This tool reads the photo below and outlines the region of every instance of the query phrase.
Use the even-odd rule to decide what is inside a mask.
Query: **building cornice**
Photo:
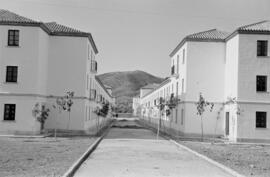
[[[108,95],[109,97],[114,98],[112,96],[105,87],[104,85],[98,77],[99,76],[95,76],[95,79],[103,89]]]
[[[152,90],[148,93],[144,95],[141,99],[142,99],[146,97],[152,93],[160,88],[168,83],[172,82],[171,81],[171,79],[169,78],[164,81],[158,86]]]
[[[197,38],[193,38],[185,37],[177,46],[170,54],[169,56],[172,57],[176,54],[183,45],[187,42],[225,42],[225,40],[223,39],[209,39]]]
[[[44,23],[40,22],[16,22],[2,21],[1,20],[0,25],[13,26],[33,27],[39,27],[45,32],[49,35],[52,36],[58,36],[75,37],[87,37],[89,41],[93,47],[93,49],[96,55],[98,52],[98,50],[91,34],[92,33],[74,32],[53,32],[48,29]]]

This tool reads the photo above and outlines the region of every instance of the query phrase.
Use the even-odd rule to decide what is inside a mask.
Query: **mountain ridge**
[[[155,83],[160,84],[164,79],[153,75],[141,70],[137,70],[133,71],[119,71],[106,73],[98,75],[99,78],[103,84],[112,87],[112,94],[115,98],[116,96],[116,104],[122,108],[120,112],[129,112],[133,109],[131,107],[132,101],[132,97],[133,97],[139,94],[139,92],[140,88],[146,85]]]

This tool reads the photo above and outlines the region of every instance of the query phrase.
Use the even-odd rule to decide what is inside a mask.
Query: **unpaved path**
[[[178,147],[167,140],[162,139],[156,140],[155,134],[148,130],[139,128],[138,129],[130,128],[126,129],[122,128],[112,128],[106,138],[101,143],[95,151],[82,165],[75,175],[75,177],[182,177],[229,177],[230,175],[218,168],[185,150]]]

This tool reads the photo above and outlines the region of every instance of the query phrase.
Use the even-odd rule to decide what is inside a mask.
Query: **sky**
[[[116,71],[125,71],[142,70],[157,76],[162,77],[170,76],[170,53],[186,35],[215,28],[221,30],[230,32],[240,26],[253,23],[264,20],[270,20],[270,0],[0,0],[0,8],[9,10],[23,16],[36,20],[47,22],[55,21],[55,22],[91,33],[99,51],[96,59],[99,63],[98,74]]]

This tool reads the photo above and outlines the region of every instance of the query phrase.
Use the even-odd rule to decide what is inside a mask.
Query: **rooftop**
[[[28,23],[35,24],[39,24],[42,22],[35,21],[31,19],[24,17],[9,11],[8,10],[0,9],[0,23],[22,23],[20,24]]]
[[[85,33],[87,32],[83,32],[79,30],[69,27],[59,24],[58,24],[55,22],[47,22],[49,23],[44,23],[45,26],[49,29],[51,33],[60,33],[58,32],[67,33]]]
[[[209,40],[225,40],[226,38],[230,33],[222,31],[216,29],[212,29],[210,30],[205,31],[197,33],[196,33],[186,36],[186,39],[192,39]]]
[[[248,31],[253,32],[251,31],[256,32],[254,31],[261,32],[270,32],[270,21],[266,20],[264,21],[263,21],[255,23],[248,25],[243,26],[238,28],[237,30],[240,31]]]
[[[192,34],[185,37],[177,46],[171,53],[170,56],[171,57],[179,50],[186,41],[198,41],[215,42],[225,42],[225,40],[230,34],[229,32],[221,31],[216,29],[212,29],[210,30],[209,30],[197,33]]]
[[[95,53],[98,53],[98,51],[93,39],[91,33],[81,31],[77,29],[76,29],[53,22],[46,23],[40,22],[24,17],[12,12],[8,11],[9,10],[0,9],[0,25],[15,25],[20,26],[18,25],[27,26],[36,26],[41,28],[47,33],[50,35],[63,36],[71,36],[84,37],[88,37],[88,38],[94,49]]]
[[[159,84],[153,83],[154,84],[149,84],[142,87],[140,88],[143,89],[154,89],[159,86]]]

